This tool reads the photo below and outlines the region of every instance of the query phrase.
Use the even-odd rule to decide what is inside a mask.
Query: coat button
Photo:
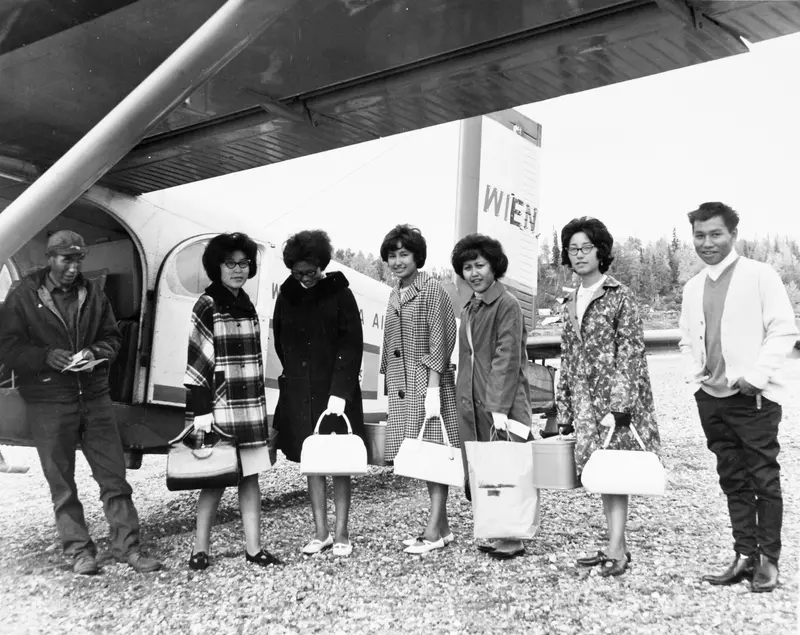
[[[306,367],[307,366],[307,362],[306,361],[302,361],[301,364],[302,367]]]
[[[395,357],[398,357],[398,359],[401,355],[401,351],[399,349],[395,349],[394,353]]]
[[[398,397],[402,399],[405,397],[405,391],[401,389],[401,390],[398,391]]]
[[[475,401],[476,405],[481,406],[483,405],[481,400],[480,399],[476,399]]]

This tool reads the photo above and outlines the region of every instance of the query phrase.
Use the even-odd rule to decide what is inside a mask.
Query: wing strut
[[[148,131],[194,91],[222,68],[298,0],[228,0],[201,27],[60,159],[0,214],[0,263],[7,260],[30,239],[98,180],[140,141]]]

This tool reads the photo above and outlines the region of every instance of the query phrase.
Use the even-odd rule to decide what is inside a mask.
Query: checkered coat
[[[455,447],[459,447],[458,422],[456,409],[454,365],[450,361],[457,337],[457,329],[454,311],[448,295],[440,283],[423,272],[419,272],[403,298],[398,284],[391,292],[387,309],[380,371],[385,374],[389,406],[385,451],[386,460],[394,460],[403,439],[417,437],[424,421],[424,403],[427,390],[429,369],[441,373],[440,391],[441,395],[442,415],[450,442]],[[432,421],[426,426],[425,439],[443,444],[440,425],[431,425]]]
[[[187,388],[186,424],[192,423],[195,414],[213,413],[216,424],[226,433],[235,434],[239,447],[258,447],[268,444],[267,415],[260,327],[257,314],[247,294],[242,289],[236,297],[220,283],[213,283],[197,301],[192,312],[187,361],[184,383]]]

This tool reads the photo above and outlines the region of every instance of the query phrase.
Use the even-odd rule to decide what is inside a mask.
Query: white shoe
[[[332,547],[334,542],[332,534],[330,534],[323,542],[318,539],[314,539],[304,546],[301,552],[306,555],[312,555]]]
[[[404,552],[414,555],[420,555],[436,549],[441,549],[445,547],[444,540],[441,538],[433,542],[423,539],[404,549]]]
[[[424,539],[420,537],[418,538],[409,538],[402,541],[403,546],[411,546]],[[455,538],[452,530],[448,535],[441,537],[445,545],[448,545],[453,542]]]
[[[352,544],[348,542],[347,544],[341,543],[337,543],[333,544],[332,550],[334,556],[344,557],[348,556],[352,553],[353,549]]]

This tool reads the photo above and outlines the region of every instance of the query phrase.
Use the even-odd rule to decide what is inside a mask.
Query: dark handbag
[[[194,448],[186,443],[187,438],[194,430],[194,425],[189,425],[174,439],[169,442],[167,461],[166,482],[168,490],[173,491],[203,489],[216,489],[239,485],[241,474],[241,467],[235,437],[222,431],[216,424],[212,424],[212,431],[215,442],[206,445],[204,436],[200,448]]]

